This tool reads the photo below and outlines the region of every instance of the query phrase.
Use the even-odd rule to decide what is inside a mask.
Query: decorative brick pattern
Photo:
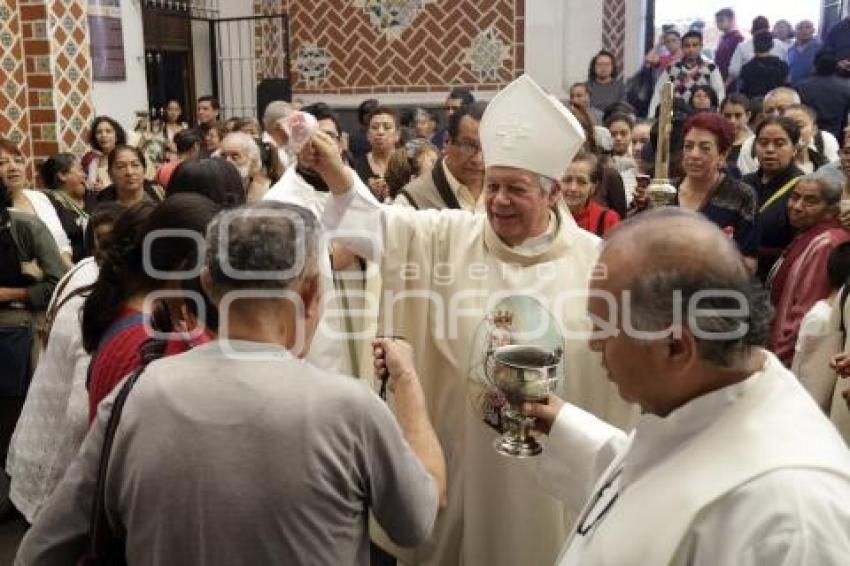
[[[603,48],[609,51],[615,55],[618,65],[618,75],[621,79],[623,75],[624,49],[626,37],[626,4],[625,0],[605,0],[603,10],[603,19],[602,42]]]
[[[32,37],[32,23],[23,23],[24,3],[17,0],[0,0],[0,70],[3,74],[4,79],[0,94],[0,135],[9,139],[18,145],[27,157],[32,156],[31,140],[29,134],[30,126],[28,109],[29,104],[22,28],[25,24]]]
[[[353,5],[364,10],[374,27],[380,32],[386,34],[389,39],[399,39],[401,33],[411,25],[421,9],[425,4],[434,2],[436,0],[350,0]]]
[[[20,0],[21,31],[23,35],[23,44],[25,68],[25,80],[27,85],[29,113],[29,135],[34,167],[39,160],[59,151],[55,136],[57,113],[52,99],[51,104],[42,106],[33,103],[47,101],[47,93],[54,90],[53,78],[51,72],[51,41],[42,34],[36,33],[36,28],[40,29],[48,19],[47,6],[44,0],[37,1],[33,0],[28,1]],[[53,138],[47,137],[51,133],[55,134]]]
[[[5,79],[0,90],[0,134],[17,143],[31,161],[30,177],[34,178],[35,167],[43,159],[59,151],[70,151],[80,154],[86,150],[84,139],[87,125],[91,118],[91,70],[85,4],[77,0],[0,0],[0,65]]]
[[[59,151],[69,151],[81,156],[87,149],[86,137],[88,127],[93,116],[93,106],[91,97],[92,81],[92,74],[86,4],[77,0],[49,0],[50,13],[48,23],[52,61],[53,101],[57,114],[53,139],[57,140]]]
[[[284,42],[285,36],[282,18],[269,18],[256,21],[255,26],[255,38],[254,42],[257,74],[257,82],[269,78],[284,78],[285,74],[287,47]],[[254,15],[273,16],[283,13],[282,0],[254,0]]]
[[[313,0],[311,2],[293,1],[284,5],[290,15],[293,90],[298,94],[358,94],[444,92],[453,85],[464,85],[483,90],[498,90],[524,71],[524,0],[492,0],[485,2],[470,0],[427,2],[419,0]],[[327,68],[318,73],[319,63],[327,63]]]

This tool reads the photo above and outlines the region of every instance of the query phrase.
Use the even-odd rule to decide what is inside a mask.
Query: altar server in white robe
[[[381,330],[404,336],[417,348],[416,360],[431,416],[447,458],[449,486],[448,507],[441,512],[430,541],[410,552],[394,547],[377,531],[372,538],[406,564],[487,566],[552,563],[571,522],[560,503],[537,486],[534,461],[506,458],[491,448],[497,433],[487,426],[469,398],[471,374],[482,366],[486,345],[480,340],[513,296],[533,297],[552,318],[562,324],[565,348],[566,381],[563,390],[570,401],[605,419],[623,426],[634,420],[636,409],[619,399],[613,387],[605,380],[598,355],[589,351],[585,336],[590,327],[585,308],[587,287],[598,253],[599,239],[577,227],[566,209],[557,207],[560,197],[559,179],[584,141],[581,126],[568,110],[525,75],[509,85],[491,101],[479,125],[486,171],[484,194],[486,216],[457,210],[423,211],[380,205],[365,186],[343,166],[329,139],[320,132],[298,157],[323,176],[336,198],[325,206],[325,223],[328,228],[366,234],[372,241],[356,249],[365,257],[378,261],[384,285]]]
[[[829,421],[792,374],[772,354],[762,348],[768,335],[770,310],[765,293],[755,285],[730,239],[698,214],[678,208],[667,208],[638,217],[615,230],[598,259],[609,275],[593,282],[588,308],[596,330],[590,346],[601,353],[609,376],[623,398],[638,403],[645,412],[630,435],[573,405],[551,397],[546,405],[530,404],[525,409],[551,430],[546,452],[540,462],[541,479],[574,510],[582,509],[557,562],[559,566],[709,565],[713,566],[850,565],[850,453]]]
[[[369,269],[365,262],[340,246],[336,246],[332,253],[321,254],[320,269],[323,276],[323,314],[307,355],[306,360],[320,368],[358,377],[374,386],[372,365],[371,342],[375,334],[380,278],[375,269]],[[291,203],[305,207],[321,218],[330,193],[322,178],[315,172],[296,161],[295,166],[287,168],[281,179],[263,196],[263,200]],[[341,132],[336,117],[329,111],[314,105],[304,109],[316,118],[316,127],[332,139],[341,154],[339,142]]]

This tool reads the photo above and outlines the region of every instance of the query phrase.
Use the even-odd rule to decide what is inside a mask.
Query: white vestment
[[[835,305],[830,309],[829,318],[817,329],[812,329],[811,335],[803,336],[799,351],[795,354],[792,370],[806,390],[811,394],[815,401],[830,418],[846,442],[850,445],[850,409],[843,397],[844,391],[848,389],[848,379],[839,377],[830,364],[832,357],[841,352],[850,350],[850,338],[846,331],[850,317],[850,301],[845,301],[843,308],[839,301],[846,289],[842,288],[834,299]]]
[[[407,564],[495,566],[552,563],[572,521],[560,503],[536,484],[534,459],[504,458],[491,447],[497,433],[485,424],[469,398],[469,376],[483,359],[483,344],[476,342],[487,319],[503,298],[533,296],[561,327],[565,340],[566,381],[561,392],[574,403],[623,427],[634,420],[637,410],[621,400],[606,377],[599,356],[588,349],[586,331],[591,327],[586,314],[587,286],[599,252],[599,239],[577,227],[567,211],[552,215],[549,235],[511,249],[494,234],[485,216],[457,210],[417,210],[380,205],[357,178],[354,189],[326,204],[325,226],[376,235],[371,249],[360,249],[362,255],[379,259],[384,286],[381,330],[406,337],[415,348],[416,363],[431,418],[447,459],[448,507],[441,511],[430,541],[412,551],[392,546],[379,531],[372,538]]]
[[[375,334],[377,311],[377,297],[380,281],[375,269],[357,264],[348,269],[334,272],[331,268],[329,254],[323,252],[319,258],[323,277],[323,314],[305,359],[319,368],[362,378],[372,383],[373,371],[371,348],[371,339]],[[281,179],[264,195],[263,199],[299,205],[312,211],[320,220],[330,193],[316,190],[301,177],[294,166],[288,168]]]
[[[540,469],[542,482],[557,491],[567,485],[567,506],[584,506],[559,559],[558,566],[701,565],[722,566],[799,564],[836,565],[850,563],[850,454],[833,427],[792,375],[771,353],[763,352],[766,358],[763,368],[742,382],[698,397],[663,418],[646,413],[630,436],[568,404],[558,415]],[[585,503],[578,503],[576,487],[585,487]]]
[[[48,311],[60,304],[52,326],[47,346],[41,355],[30,385],[25,402],[10,443],[6,461],[6,470],[11,478],[10,499],[31,524],[58,484],[83,441],[88,428],[88,396],[86,381],[90,357],[83,347],[80,325],[80,317],[85,297],[80,293],[61,303],[70,293],[95,282],[98,276],[98,267],[93,258],[85,258],[56,285],[62,292],[53,296]]]

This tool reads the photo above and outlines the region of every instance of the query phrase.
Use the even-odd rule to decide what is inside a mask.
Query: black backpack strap
[[[459,209],[461,208],[459,203],[447,180],[443,167],[443,159],[441,158],[434,166],[432,169],[432,178],[436,188],[447,208],[452,209]]]
[[[90,521],[88,554],[83,562],[85,564],[119,564],[124,563],[124,554],[123,541],[116,536],[109,524],[106,512],[106,481],[110,455],[125,402],[140,375],[145,370],[143,365],[132,373],[125,381],[115,399],[105,430],[101,453]]]
[[[88,285],[72,290],[67,296],[63,297],[62,296],[68,284],[76,273],[87,264],[79,263],[71,269],[72,270],[65,275],[54,292],[54,296],[55,300],[49,304],[46,312],[43,332],[41,336],[42,346],[46,347],[53,324],[60,309],[68,302],[75,297],[88,292],[92,289],[92,285]]]
[[[403,195],[407,200],[412,207],[417,210],[420,208],[418,204],[406,188],[402,188],[399,190],[399,194]]]

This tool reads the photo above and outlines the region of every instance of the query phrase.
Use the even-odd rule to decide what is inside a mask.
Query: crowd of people
[[[850,451],[850,391],[840,380],[850,372],[844,341],[850,260],[850,24],[838,24],[821,46],[810,21],[771,26],[759,16],[745,41],[729,8],[716,13],[722,36],[709,60],[700,31],[666,27],[637,77],[652,79],[640,96],[620,79],[617,57],[602,50],[591,60],[586,81],[573,84],[560,103],[523,75],[487,102],[463,86],[450,90],[441,114],[425,108],[396,109],[369,98],[358,107],[358,128],[346,133],[330,105],[274,101],[256,118],[220,118],[220,103],[209,95],[198,99],[192,128],[177,101],[168,102],[163,123],[126,130],[108,115],[94,118],[87,155],[57,154],[39,164],[36,189],[23,150],[0,136],[0,384],[6,477],[0,515],[21,514],[30,525],[16,564],[65,564],[122,557],[132,564],[391,563],[418,564],[846,564],[850,554]],[[492,450],[495,425],[481,416],[474,377],[492,352],[494,336],[516,336],[534,307],[554,317],[562,331],[563,382],[547,400],[523,408],[549,438],[540,464],[506,458]],[[661,84],[675,85],[668,175],[676,194],[664,207],[653,200]],[[711,337],[688,326],[693,302]],[[297,140],[296,123],[312,124],[307,140]],[[606,323],[620,331],[598,337]]]

